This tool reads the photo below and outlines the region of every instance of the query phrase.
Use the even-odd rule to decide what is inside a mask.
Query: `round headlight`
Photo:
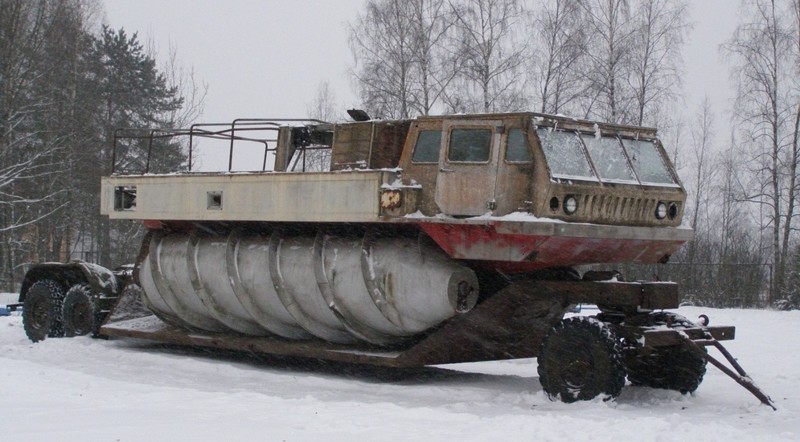
[[[655,214],[656,218],[660,220],[665,218],[666,217],[668,213],[668,209],[666,203],[662,202],[659,202],[656,208],[656,210]]]
[[[565,198],[563,204],[564,212],[570,215],[575,213],[578,207],[578,201],[574,196],[570,195]]]
[[[677,217],[678,211],[678,207],[677,203],[671,203],[669,206],[668,213],[669,219],[673,220]]]

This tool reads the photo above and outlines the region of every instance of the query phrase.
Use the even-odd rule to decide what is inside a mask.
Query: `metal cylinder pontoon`
[[[366,342],[379,345],[387,345],[420,333],[459,313],[466,312],[475,305],[478,295],[478,280],[473,271],[451,259],[433,244],[411,238],[383,238],[327,235],[321,232],[316,235],[285,235],[280,231],[262,235],[234,231],[225,235],[156,232],[151,238],[148,251],[140,263],[139,278],[145,293],[147,305],[160,317],[173,325],[213,332],[228,331],[250,336],[275,335],[290,339],[307,339],[313,337],[336,343]]]

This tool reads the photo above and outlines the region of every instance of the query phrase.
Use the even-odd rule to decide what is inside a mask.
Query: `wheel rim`
[[[92,314],[90,306],[86,299],[81,299],[73,305],[70,317],[71,323],[73,326],[75,333],[80,335],[90,333],[92,326],[91,322],[92,320]]]
[[[39,329],[46,327],[49,322],[50,314],[50,308],[47,302],[38,301],[34,304],[32,313],[31,318],[32,325],[34,328]]]
[[[543,389],[552,399],[558,398],[567,403],[601,397],[606,400],[616,397],[624,385],[625,375],[620,345],[608,327],[601,323],[595,318],[568,318],[553,327],[543,341],[539,357],[538,371]]]
[[[592,366],[588,361],[582,360],[575,360],[568,365],[564,370],[564,381],[570,390],[582,389],[590,382],[588,382],[591,378],[591,372]]]

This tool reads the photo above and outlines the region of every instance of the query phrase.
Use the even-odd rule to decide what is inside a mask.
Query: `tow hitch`
[[[735,326],[717,326],[713,327],[701,326],[682,329],[657,329],[645,331],[644,336],[645,340],[644,345],[651,347],[660,347],[676,345],[682,345],[698,356],[711,363],[755,396],[764,404],[776,410],[773,401],[757,386],[727,349],[718,341],[723,340],[733,340],[735,333]],[[715,347],[725,358],[733,369],[727,366],[709,354],[703,347]],[[708,319],[704,314],[701,318],[703,323],[708,324]]]

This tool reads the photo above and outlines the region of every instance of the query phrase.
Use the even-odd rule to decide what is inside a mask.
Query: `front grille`
[[[654,218],[653,214],[657,203],[656,199],[648,198],[625,197],[608,195],[584,195],[582,203],[583,211],[583,215],[593,220],[600,221],[652,222]]]

